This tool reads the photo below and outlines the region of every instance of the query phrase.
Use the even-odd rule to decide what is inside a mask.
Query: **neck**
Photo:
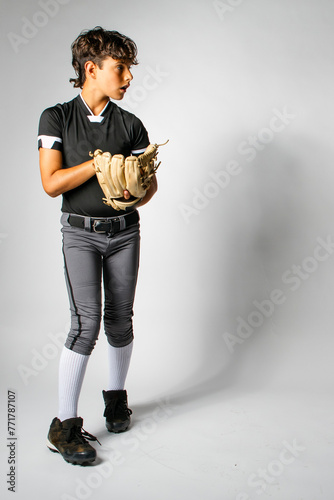
[[[108,96],[102,96],[97,94],[96,92],[87,90],[84,86],[81,94],[83,98],[93,113],[95,115],[99,115],[99,114],[110,100]]]

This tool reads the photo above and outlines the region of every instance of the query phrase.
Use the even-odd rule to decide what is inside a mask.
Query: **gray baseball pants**
[[[115,347],[122,347],[131,343],[133,339],[132,317],[139,262],[140,240],[140,232],[139,223],[129,227],[117,233],[111,237],[103,233],[90,232],[83,229],[71,226],[68,221],[69,214],[63,213],[61,218],[63,238],[64,270],[70,305],[71,317],[71,328],[65,343],[67,348],[80,354],[87,355],[91,354],[99,334],[102,315],[102,299],[101,286],[103,282],[104,294],[104,328],[109,344]]]

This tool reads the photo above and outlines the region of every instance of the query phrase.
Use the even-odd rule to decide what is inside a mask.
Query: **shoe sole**
[[[91,463],[95,461],[96,457],[94,457],[90,459],[77,460],[73,460],[67,459],[63,457],[66,462],[71,464],[74,465],[79,465],[83,466],[83,465]],[[56,447],[47,439],[47,443],[46,444],[50,451],[54,453],[58,453],[58,454],[62,455]]]

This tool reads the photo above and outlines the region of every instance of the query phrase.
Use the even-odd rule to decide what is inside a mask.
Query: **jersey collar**
[[[110,104],[110,100],[108,101],[106,105],[99,114],[100,115],[94,115],[92,111],[87,104],[82,96],[82,94],[80,94],[80,97],[82,101],[89,113],[87,116],[90,122],[98,123],[102,123],[104,119],[104,115],[103,117],[102,115],[107,108]]]

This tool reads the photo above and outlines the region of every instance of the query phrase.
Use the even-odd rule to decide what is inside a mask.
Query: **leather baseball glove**
[[[94,154],[90,153],[94,160],[94,166],[97,178],[104,194],[103,202],[117,210],[123,210],[136,204],[144,197],[151,184],[152,179],[161,162],[157,163],[156,159],[159,147],[167,143],[158,145],[156,144],[151,144],[146,148],[145,152],[138,156],[130,156],[126,158],[120,154],[116,154],[112,156],[109,152],[103,152],[99,149],[95,150]],[[124,199],[124,190],[128,190],[131,196],[129,200]]]

